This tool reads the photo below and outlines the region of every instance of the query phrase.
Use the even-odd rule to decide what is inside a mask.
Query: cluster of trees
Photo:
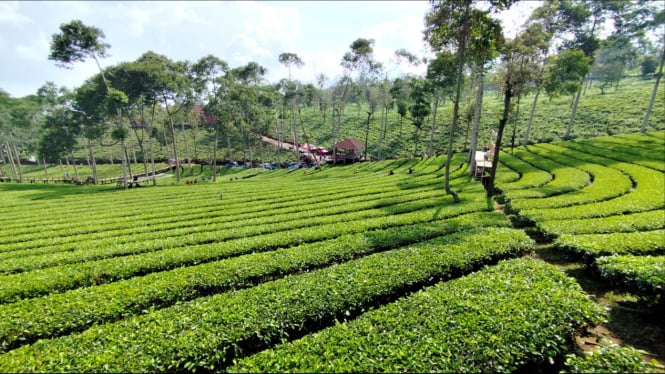
[[[340,60],[345,74],[334,83],[322,73],[316,77],[316,85],[294,79],[292,70],[306,64],[296,53],[286,52],[279,55],[279,61],[288,68],[289,76],[274,84],[266,82],[266,69],[254,61],[234,69],[220,58],[210,55],[195,61],[175,61],[153,52],[146,52],[135,61],[102,68],[99,60],[105,57],[109,48],[100,29],[75,21],[63,25],[52,40],[50,59],[65,67],[90,58],[97,63],[100,72],[72,91],[47,83],[32,96],[15,100],[0,90],[0,135],[4,160],[12,165],[13,172],[20,176],[19,149],[39,154],[39,162],[47,163],[70,157],[79,140],[84,138],[95,178],[95,146],[104,138],[120,145],[123,165],[129,166],[126,142],[129,135],[129,119],[146,126],[131,126],[144,160],[144,174],[154,173],[154,143],[169,148],[170,157],[179,165],[182,159],[191,163],[190,146],[184,133],[184,124],[202,124],[208,130],[202,140],[213,146],[213,168],[218,157],[218,147],[225,146],[229,157],[232,148],[241,149],[243,160],[253,160],[257,134],[269,134],[296,144],[312,143],[312,130],[300,115],[303,107],[318,107],[320,124],[330,127],[328,135],[318,135],[318,141],[334,144],[342,135],[346,108],[353,104],[366,109],[367,119],[356,126],[365,126],[365,148],[367,153],[371,119],[378,120],[378,138],[373,157],[383,158],[389,110],[399,113],[402,138],[402,119],[413,125],[413,147],[418,147],[421,134],[429,129],[427,156],[433,155],[437,121],[446,123],[448,159],[451,155],[462,117],[473,123],[469,148],[470,165],[478,143],[478,128],[483,100],[483,89],[489,81],[501,89],[504,107],[496,129],[496,145],[488,192],[492,194],[494,177],[506,125],[518,115],[521,99],[531,93],[533,97],[522,143],[528,144],[532,120],[542,92],[550,98],[567,95],[571,97],[571,111],[565,137],[570,137],[581,92],[595,83],[602,92],[618,85],[628,67],[640,65],[644,76],[656,76],[651,102],[645,110],[642,132],[646,129],[662,71],[665,52],[662,31],[665,20],[663,8],[650,1],[547,0],[534,10],[515,38],[507,39],[495,14],[511,7],[517,0],[455,1],[433,1],[425,17],[424,38],[434,55],[419,57],[403,49],[394,52],[397,63],[427,64],[425,76],[408,75],[390,78],[388,69],[373,56],[373,40],[362,38],[355,40]],[[452,118],[437,119],[437,112],[447,102],[452,104]],[[449,161],[446,165],[445,190],[457,199],[448,184]],[[601,32],[607,23],[612,23],[611,33],[601,40]],[[651,38],[655,33],[661,45],[652,45]],[[123,167],[125,177],[133,175],[131,169]],[[472,97],[472,105],[461,106]],[[275,155],[279,163],[281,146]],[[180,180],[180,168],[175,169]]]

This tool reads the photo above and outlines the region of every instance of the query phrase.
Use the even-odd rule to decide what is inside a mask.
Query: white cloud
[[[263,58],[268,59],[272,57],[272,52],[268,49],[259,44],[257,40],[250,36],[243,34],[234,35],[231,46],[239,51],[235,54],[235,59],[240,61],[247,60],[240,63],[244,64],[252,60],[257,61]]]
[[[281,47],[286,48],[295,48],[294,41],[298,39],[300,35],[300,26],[301,22],[299,12],[294,8],[286,6],[274,6],[270,3],[246,2],[237,3],[243,19],[243,31],[256,39],[258,43],[262,44],[267,43],[276,44]]]
[[[0,2],[0,24],[8,24],[15,25],[28,24],[33,22],[29,17],[19,12],[18,7],[18,2]]]
[[[39,39],[35,41],[29,45],[20,44],[15,47],[16,54],[20,57],[29,60],[37,62],[41,62],[48,58],[50,51],[50,44],[43,32],[39,34]]]
[[[268,69],[268,81],[274,83],[288,75],[288,70],[278,62],[278,54],[285,52],[297,53],[306,64],[300,69],[292,69],[293,78],[314,83],[316,75],[323,73],[330,78],[327,87],[343,73],[339,62],[353,40],[359,37],[372,37],[376,39],[375,58],[388,65],[396,49],[403,48],[421,56],[423,17],[430,4],[425,1],[388,2],[362,2],[274,1],[264,2],[196,1],[192,2],[136,1],[95,2],[91,1],[61,2],[19,2],[9,3],[0,1],[0,82],[12,95],[21,96],[32,93],[47,80],[72,88],[98,72],[93,60],[75,64],[72,70],[58,69],[48,58],[48,42],[60,25],[74,19],[80,19],[87,25],[100,27],[106,35],[105,41],[111,44],[110,57],[101,61],[103,67],[135,59],[149,50],[165,55],[170,59],[195,61],[210,53],[228,62],[231,67],[237,67],[255,61]]]
[[[195,2],[180,1],[176,2],[167,2],[155,4],[147,3],[151,10],[155,14],[154,18],[160,26],[165,27],[196,24],[201,25],[212,25],[212,22],[204,15],[198,14],[208,12],[207,8],[215,5],[215,2]]]
[[[129,5],[122,4],[118,4],[114,7],[110,9],[111,15],[110,13],[109,18],[121,20],[123,26],[121,30],[136,37],[143,37],[146,27],[150,25],[154,20],[151,12],[147,9],[130,3]]]

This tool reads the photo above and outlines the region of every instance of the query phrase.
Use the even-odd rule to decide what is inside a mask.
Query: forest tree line
[[[488,1],[432,1],[424,19],[423,37],[432,54],[420,57],[403,48],[394,52],[398,64],[425,65],[426,74],[391,77],[383,62],[375,59],[372,39],[357,38],[339,60],[344,72],[336,81],[320,72],[313,83],[297,80],[298,68],[308,63],[292,52],[281,53],[278,61],[288,68],[288,76],[275,83],[266,81],[267,70],[256,61],[232,68],[220,57],[209,55],[194,61],[177,61],[149,50],[134,61],[103,67],[103,60],[111,49],[102,30],[75,20],[62,25],[52,38],[49,59],[58,65],[75,69],[77,62],[93,59],[100,71],[72,90],[47,81],[35,94],[15,99],[0,89],[0,138],[2,160],[18,178],[22,161],[34,155],[36,163],[57,163],[64,159],[75,160],[74,150],[84,148],[92,165],[94,181],[96,154],[101,147],[117,149],[124,166],[130,162],[127,142],[138,148],[146,175],[154,171],[155,149],[178,165],[192,162],[197,146],[205,145],[212,152],[205,156],[216,167],[217,160],[237,158],[249,162],[257,159],[257,135],[266,135],[291,144],[318,143],[329,146],[347,136],[345,129],[353,125],[373,160],[396,156],[395,146],[388,146],[388,136],[395,136],[388,117],[399,116],[399,139],[408,138],[413,148],[406,154],[432,156],[438,151],[450,158],[462,135],[471,165],[473,152],[480,147],[478,137],[485,92],[491,86],[501,98],[501,112],[496,124],[496,144],[489,193],[508,122],[522,110],[526,119],[518,144],[529,144],[534,114],[542,98],[570,97],[570,111],[562,138],[572,137],[580,97],[592,84],[604,94],[616,88],[629,70],[654,81],[649,103],[645,103],[641,131],[648,129],[665,58],[665,17],[662,4],[651,1],[546,0],[531,14],[514,39],[507,38],[496,14],[513,6],[516,0],[492,0]],[[294,157],[275,150],[273,157],[277,162]],[[446,165],[446,192],[458,198],[448,187],[449,161]],[[354,123],[348,124],[349,111],[357,111]],[[192,139],[185,129],[200,129]],[[603,34],[602,25],[611,24],[611,31]],[[463,122],[469,126],[466,132],[459,130]],[[445,104],[451,108],[444,113],[440,110]],[[180,168],[176,168],[176,178],[180,180]],[[520,102],[529,95],[530,103]]]

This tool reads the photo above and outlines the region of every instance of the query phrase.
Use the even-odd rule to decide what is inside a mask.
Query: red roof
[[[359,140],[355,138],[348,138],[344,140],[335,144],[333,148],[344,149],[362,150],[365,148],[364,143]]]
[[[214,125],[216,122],[216,117],[213,115],[206,114],[204,111],[203,105],[199,104],[197,104],[192,107],[192,111],[198,113],[201,119],[208,125]]]

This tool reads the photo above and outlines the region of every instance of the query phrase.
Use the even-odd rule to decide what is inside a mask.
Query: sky
[[[301,69],[292,68],[291,77],[307,83],[315,83],[317,75],[323,73],[330,79],[328,85],[342,74],[341,59],[353,41],[359,38],[375,39],[374,58],[385,66],[390,78],[405,73],[423,74],[424,66],[415,67],[395,61],[394,51],[403,48],[420,57],[430,54],[423,40],[424,17],[430,6],[427,1],[303,1],[33,1],[0,1],[0,88],[16,98],[35,93],[47,81],[72,89],[99,71],[93,60],[75,63],[71,70],[58,67],[48,57],[52,35],[59,32],[60,25],[79,18],[85,25],[99,27],[105,34],[105,42],[110,44],[109,57],[100,61],[102,67],[135,60],[148,50],[162,54],[173,60],[188,60],[194,62],[209,54],[217,56],[234,68],[254,61],[267,68],[267,82],[274,83],[289,76],[287,68],[279,63],[278,55],[285,52],[295,53],[306,63]],[[538,1],[526,1],[515,6],[508,13],[501,16],[507,37],[511,37]]]

